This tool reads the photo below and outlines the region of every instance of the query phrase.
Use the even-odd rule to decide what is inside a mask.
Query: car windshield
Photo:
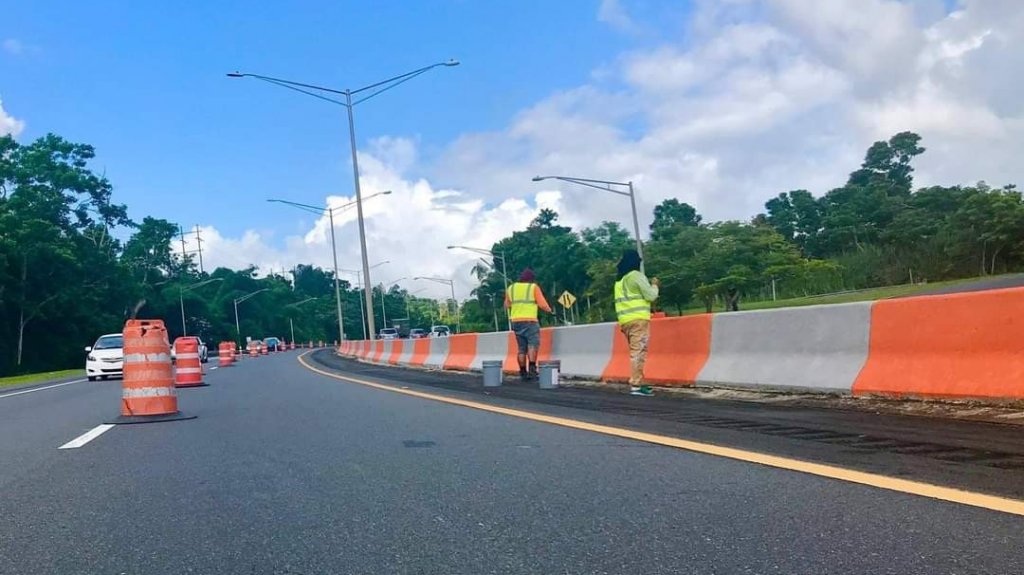
[[[397,330],[393,328],[385,328],[381,330],[381,333],[386,334],[393,334],[397,333]]]
[[[119,349],[123,348],[123,335],[113,335],[111,336],[105,336],[98,339],[93,347],[95,350],[112,349]]]

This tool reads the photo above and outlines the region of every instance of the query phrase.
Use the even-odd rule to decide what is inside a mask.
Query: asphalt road
[[[181,410],[198,417],[191,421],[115,427],[76,450],[56,448],[117,414],[120,382],[88,382],[0,398],[0,574],[110,574],[543,573],[780,573],[1007,574],[1024,572],[1023,519],[1018,516],[467,408],[339,381],[304,369],[291,351],[208,372],[209,387],[179,391]],[[629,426],[657,425],[674,434],[758,434],[652,417],[643,406],[633,415],[619,407],[602,416],[601,410],[514,397],[513,387],[494,396],[475,392],[471,378],[445,388],[400,370],[359,375],[413,389]],[[356,371],[364,366],[341,363],[335,369]],[[1016,481],[1019,471],[1004,469],[1006,481]],[[779,436],[774,441],[823,444]],[[832,445],[833,452],[857,448]],[[577,390],[558,390],[567,399]],[[818,423],[824,414],[804,416]]]

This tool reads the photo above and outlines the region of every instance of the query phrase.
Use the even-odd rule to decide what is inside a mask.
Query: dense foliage
[[[163,318],[173,339],[186,328],[211,343],[238,338],[276,336],[301,340],[338,339],[332,274],[314,266],[299,265],[290,278],[279,275],[257,277],[255,269],[198,271],[192,256],[174,253],[177,224],[156,218],[129,219],[126,207],[112,202],[112,184],[88,167],[94,148],[49,135],[26,145],[0,137],[0,375],[81,366],[83,349],[100,334],[119,331],[126,317]],[[705,222],[694,207],[670,198],[656,207],[645,250],[648,274],[663,279],[662,308],[677,314],[689,309],[737,309],[744,300],[791,297],[895,284],[1015,271],[1024,267],[1024,201],[1013,185],[995,189],[985,184],[913,189],[913,159],[924,152],[917,134],[906,132],[872,145],[845,185],[817,197],[805,190],[786,191],[766,202],[764,212],[747,221]],[[505,257],[511,279],[530,265],[558,313],[544,322],[612,320],[611,294],[616,259],[635,241],[619,223],[607,222],[577,232],[558,223],[558,213],[543,209],[528,227],[496,242],[491,251]],[[496,260],[473,268],[480,285],[461,307],[462,331],[485,331],[504,326],[502,265]],[[384,293],[375,288],[376,325],[382,326],[381,298],[389,320],[410,317],[413,327],[428,327],[439,320],[454,325],[454,303],[415,298],[397,286]],[[348,338],[363,338],[360,290],[342,280],[345,331]],[[565,290],[579,297],[574,310],[566,310],[553,302]],[[260,292],[238,304],[239,330],[235,328],[234,300]],[[623,202],[621,222],[629,221],[628,203]]]

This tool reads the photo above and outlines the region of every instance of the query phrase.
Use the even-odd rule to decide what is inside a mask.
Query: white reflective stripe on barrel
[[[130,354],[125,354],[122,360],[126,363],[166,362],[170,362],[170,356],[166,353],[152,353],[148,354],[140,353],[132,353]]]
[[[145,388],[123,388],[122,395],[124,399],[142,398],[149,397],[176,396],[175,391],[173,387],[147,387]]]
[[[181,374],[189,374],[202,373],[202,368],[183,367],[176,369],[176,373]]]
[[[196,353],[177,353],[176,355],[177,359],[199,359],[199,355],[197,351]]]

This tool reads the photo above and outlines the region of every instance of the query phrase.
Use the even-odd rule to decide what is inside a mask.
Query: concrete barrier
[[[647,361],[645,365],[645,381],[670,386],[692,385],[710,356],[712,315],[705,315],[652,319]],[[602,374],[602,379],[612,381],[624,381],[629,379],[631,369],[628,344],[617,323],[613,323],[613,350],[609,361]]]
[[[413,340],[407,340],[403,342],[403,348],[397,359],[397,363],[400,365],[410,365],[415,347],[416,343],[421,340],[411,339]]]
[[[396,365],[399,363],[399,359],[402,354],[404,346],[409,342],[400,339],[390,340],[390,349],[384,359],[389,365]]]
[[[871,301],[847,304],[814,306],[719,314],[712,317],[710,357],[696,380],[701,384],[761,388],[796,389],[851,393],[854,381],[867,360],[871,309]]]
[[[877,301],[872,311],[869,359],[852,387],[856,395],[875,394],[922,397],[1024,399],[1024,288],[989,291]]]
[[[447,337],[428,338],[429,352],[424,361],[423,365],[424,367],[440,369],[443,368],[449,352],[449,340],[452,336]]]
[[[494,333],[484,333],[478,334],[477,338],[476,355],[470,365],[470,369],[476,371],[482,371],[482,361],[505,361],[508,354],[509,337],[507,332],[496,332]]]
[[[604,372],[612,355],[613,341],[616,324],[609,323],[566,327],[552,330],[551,352],[547,356],[561,361],[561,374],[568,377],[577,377],[599,379]]]
[[[460,334],[447,337],[449,349],[448,353],[443,362],[444,369],[449,369],[465,371],[469,370],[476,356],[478,335],[476,334]]]
[[[410,357],[408,365],[412,366],[421,367],[425,365],[426,361],[430,354],[431,344],[433,340],[424,338],[425,339],[417,339],[414,344],[414,348],[412,356]]]

